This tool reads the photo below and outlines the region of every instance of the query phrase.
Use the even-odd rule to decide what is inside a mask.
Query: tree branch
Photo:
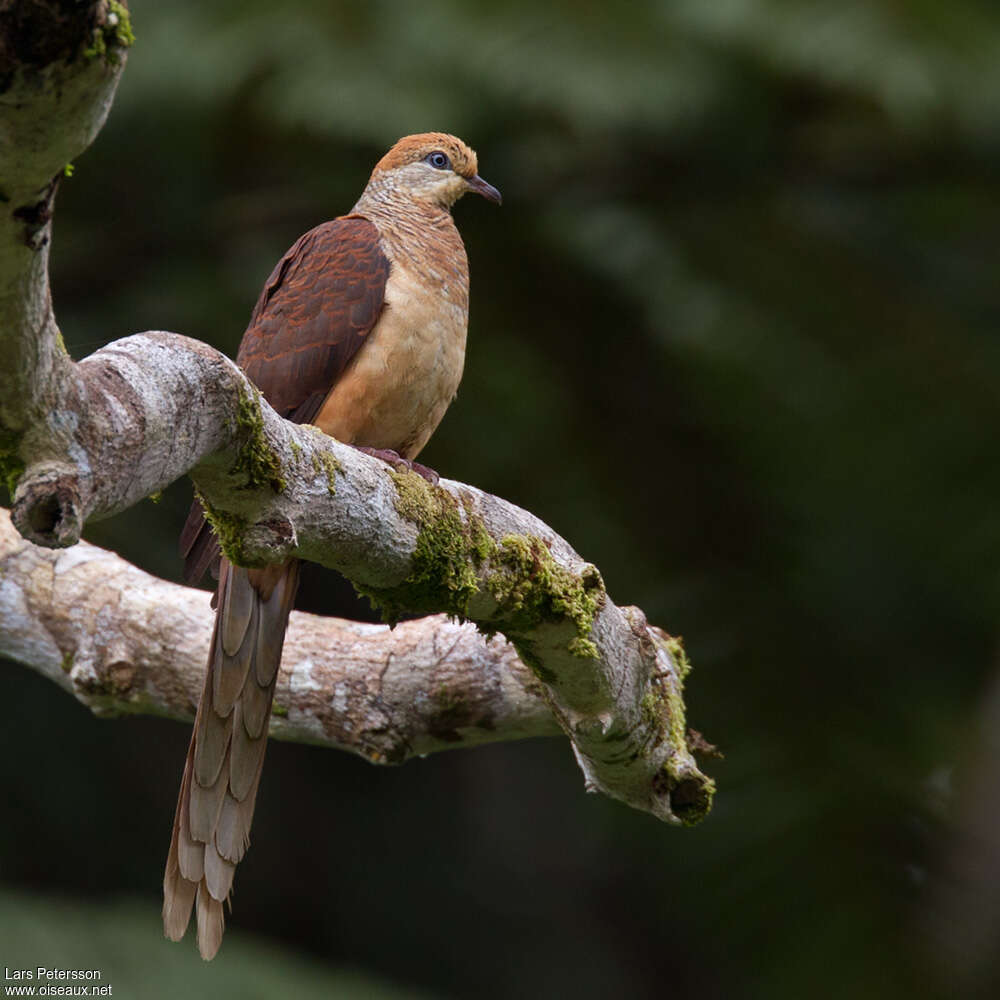
[[[696,767],[685,738],[682,686],[685,663],[676,642],[648,625],[639,609],[620,609],[607,596],[600,574],[549,527],[524,510],[469,486],[446,481],[432,487],[414,473],[398,472],[308,427],[288,423],[276,415],[233,363],[211,348],[175,334],[159,332],[128,336],[75,365],[65,354],[48,307],[46,255],[48,219],[40,243],[10,221],[0,231],[0,352],[16,361],[0,378],[0,462],[13,489],[13,523],[24,538],[48,548],[73,545],[86,521],[119,512],[189,471],[229,559],[250,567],[302,557],[339,570],[394,618],[404,613],[443,613],[473,622],[486,634],[503,633],[539,681],[546,703],[572,744],[590,790],[601,791],[670,822],[696,822],[709,809],[713,785]],[[0,163],[16,190],[34,190],[41,167],[23,167],[7,153]],[[108,80],[83,71],[73,81],[106,111]],[[415,680],[421,698],[434,697],[437,666]],[[460,670],[462,701],[473,697],[476,686],[468,670]],[[319,698],[336,704],[338,682],[332,676]],[[47,135],[40,127],[40,149],[59,135],[57,114]],[[411,736],[405,732],[384,737],[387,746],[407,746]],[[17,98],[31,104],[34,91],[27,87]],[[442,624],[421,626],[438,636]],[[179,639],[164,622],[164,638]],[[112,664],[135,661],[113,655]]]
[[[472,627],[437,615],[403,623],[394,629],[294,612],[289,622],[270,731],[278,738],[324,745],[354,752],[374,762],[395,764],[436,751],[498,741],[559,734],[559,729],[541,694],[543,688],[503,639],[486,640]],[[54,681],[98,715],[151,714],[191,721],[202,687],[214,614],[207,592],[158,580],[111,553],[83,541],[69,551],[42,549],[20,538],[6,512],[0,508],[0,653]]]

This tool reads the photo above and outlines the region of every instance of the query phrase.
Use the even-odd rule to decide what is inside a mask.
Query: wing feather
[[[255,306],[236,359],[273,408],[284,417],[304,424],[313,421],[328,393],[360,349],[382,313],[390,267],[375,226],[362,216],[349,215],[326,222],[301,236],[273,269]],[[181,537],[181,548],[185,563],[185,581],[196,583],[219,557],[218,544],[195,500]]]
[[[291,418],[310,397],[320,393],[324,398],[351,361],[376,324],[384,306],[390,263],[381,248],[377,227],[361,216],[346,216],[324,223],[303,235],[278,263],[259,297],[236,359],[272,406],[282,415]]]

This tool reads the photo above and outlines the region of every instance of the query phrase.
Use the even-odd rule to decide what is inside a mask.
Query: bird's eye
[[[425,157],[425,161],[433,167],[437,169],[448,169],[451,165],[450,161],[447,155],[440,151],[436,151],[429,154]]]

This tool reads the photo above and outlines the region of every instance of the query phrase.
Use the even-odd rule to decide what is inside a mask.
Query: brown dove
[[[456,393],[463,370],[468,314],[469,276],[465,249],[449,210],[469,190],[499,204],[501,193],[477,175],[477,156],[463,141],[444,133],[427,133],[401,138],[378,163],[351,213],[320,225],[300,237],[275,267],[259,296],[236,359],[274,409],[292,421],[313,424],[334,437],[392,461],[411,463],[427,442]],[[267,739],[271,705],[288,618],[294,602],[299,576],[298,561],[249,570],[220,559],[218,546],[196,502],[181,537],[188,580],[196,580],[219,559],[216,619],[204,685],[183,774],[164,878],[163,920],[166,937],[179,941],[195,908],[199,951],[206,960],[216,955],[224,930],[223,905],[231,893],[235,868],[246,852]]]

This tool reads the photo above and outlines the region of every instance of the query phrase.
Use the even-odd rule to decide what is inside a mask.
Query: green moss
[[[293,458],[297,463],[301,458],[303,449],[299,443],[293,439],[289,443],[290,449],[292,452]]]
[[[656,734],[654,746],[667,737],[671,746],[681,750],[688,750],[686,730],[685,707],[682,694],[684,678],[690,673],[691,665],[687,657],[681,638],[666,635],[658,630],[653,630],[654,640],[668,651],[677,669],[677,679],[675,683],[666,678],[658,676],[651,678],[649,691],[642,697],[641,708],[644,719],[653,726]]]
[[[12,499],[18,483],[25,470],[25,465],[19,453],[22,435],[0,429],[0,477],[6,486]]]
[[[556,678],[542,666],[528,637],[540,623],[570,621],[577,634],[567,643],[570,654],[584,658],[597,658],[598,650],[590,635],[594,616],[604,598],[603,580],[594,566],[578,575],[558,565],[544,541],[534,536],[508,535],[496,544],[467,496],[458,499],[447,490],[430,484],[416,473],[393,471],[397,512],[420,527],[410,575],[398,587],[383,589],[355,586],[381,610],[388,621],[395,621],[403,611],[423,613],[443,610],[460,619],[467,618],[471,599],[483,589],[491,595],[498,607],[489,620],[477,620],[476,624],[487,636],[501,631],[516,647],[521,658],[542,681],[551,682]]]
[[[109,0],[109,12],[117,18],[117,24],[113,25],[116,43],[123,48],[131,47],[135,42],[135,36],[131,26],[129,10],[121,3],[116,0]]]
[[[715,790],[715,782],[690,767],[690,753],[699,749],[696,740],[709,747],[699,735],[686,729],[686,712],[682,694],[682,678],[691,670],[680,638],[659,635],[653,630],[654,639],[668,650],[677,667],[677,681],[668,675],[652,677],[640,704],[641,717],[649,730],[651,747],[655,747],[666,741],[671,752],[663,765],[653,778],[652,789],[659,796],[669,796],[670,811],[686,826],[694,825],[702,820],[710,810]]]
[[[330,496],[336,496],[335,476],[337,472],[342,472],[342,464],[332,455],[326,451],[315,451],[312,457],[313,467],[317,476],[325,473],[327,481],[327,488]]]
[[[667,731],[671,746],[686,750],[686,711],[680,686],[664,684],[664,699],[666,714]]]
[[[124,5],[116,0],[109,0],[104,23],[95,30],[91,45],[83,50],[84,57],[91,59],[104,56],[111,64],[117,64],[120,57],[117,50],[129,48],[136,40],[131,26],[130,13]]]
[[[162,501],[163,497],[163,491],[156,491],[147,497],[153,504],[158,504]]]
[[[486,528],[482,518],[475,514],[472,499],[467,493],[462,493],[460,499],[466,515],[471,550],[474,556],[481,563],[487,560],[493,554],[495,547],[493,541]]]
[[[249,393],[241,388],[237,412],[237,423],[244,439],[238,450],[236,462],[231,470],[231,474],[244,474],[247,478],[247,489],[268,485],[276,492],[283,492],[286,486],[279,457],[266,438],[260,403],[260,392],[252,385]]]
[[[534,536],[508,535],[502,539],[494,554],[486,585],[499,606],[495,617],[499,630],[508,635],[528,633],[543,622],[571,621],[575,625],[577,634],[569,643],[569,651],[576,656],[590,658],[597,655],[596,646],[589,637],[594,617],[604,598],[603,582],[596,567],[588,567],[584,573],[576,574],[560,566],[543,540]]]
[[[241,440],[237,450],[237,458],[229,474],[245,476],[246,482],[242,488],[247,489],[268,486],[276,492],[282,492],[286,486],[279,457],[265,436],[260,394],[256,387],[251,386],[250,391],[240,390],[237,411],[237,423]],[[227,559],[238,565],[247,565],[243,539],[248,523],[247,519],[239,515],[216,509],[196,489],[196,495]]]
[[[692,826],[700,822],[710,811],[715,791],[714,781],[690,767],[689,747],[685,725],[685,709],[679,686],[659,677],[652,679],[650,688],[641,701],[642,718],[651,728],[654,748],[667,739],[671,752],[651,781],[654,794],[669,798],[670,809],[683,825]]]
[[[63,656],[61,662],[61,668],[64,673],[68,674],[71,672],[75,658],[75,651],[67,651]]]
[[[686,712],[680,685],[671,683],[668,679],[658,676],[650,678],[649,688],[641,700],[640,709],[643,720],[650,729],[652,746],[657,746],[666,739],[671,747],[679,751],[688,750],[686,735]]]
[[[289,712],[288,708],[278,703],[272,703],[272,714],[277,717],[281,718],[285,718],[288,716]]]
[[[597,646],[592,640],[578,636],[568,643],[569,652],[574,656],[583,659],[599,659],[599,652]]]
[[[388,589],[357,587],[358,591],[368,597],[388,621],[396,621],[402,612],[430,613],[443,610],[454,617],[466,619],[470,600],[478,591],[477,568],[482,561],[482,537],[487,534],[481,521],[473,515],[461,516],[459,501],[448,491],[430,484],[415,472],[392,470],[390,474],[396,486],[395,506],[400,515],[415,523],[420,528],[413,557],[411,574],[399,586]]]
[[[711,811],[716,791],[715,781],[707,776],[700,775],[696,777],[692,776],[679,780],[671,793],[671,809],[684,826],[691,827],[701,822]]]
[[[658,678],[653,678],[650,683],[650,688],[643,696],[640,703],[640,710],[643,721],[649,731],[649,739],[644,749],[654,748],[660,745],[666,739],[670,738],[670,746],[678,750],[683,750],[685,746],[683,724],[683,705],[681,705],[681,726],[677,725],[674,716],[674,707],[662,681]]]
[[[685,650],[681,637],[669,636],[665,644],[677,668],[680,679],[683,682],[691,671],[692,667]]]
[[[433,486],[416,472],[394,470],[389,472],[396,486],[397,495],[394,504],[399,514],[419,525],[423,525],[436,511],[440,506],[440,498],[437,494],[447,492]],[[453,499],[449,493],[449,499]]]
[[[249,523],[243,517],[213,508],[204,496],[196,488],[195,495],[201,505],[206,518],[219,541],[220,547],[226,558],[237,565],[245,565],[245,558],[243,537]]]
[[[649,690],[644,695],[640,703],[640,707],[643,720],[649,726],[655,729],[660,729],[662,721],[662,698],[659,693],[653,690]]]

